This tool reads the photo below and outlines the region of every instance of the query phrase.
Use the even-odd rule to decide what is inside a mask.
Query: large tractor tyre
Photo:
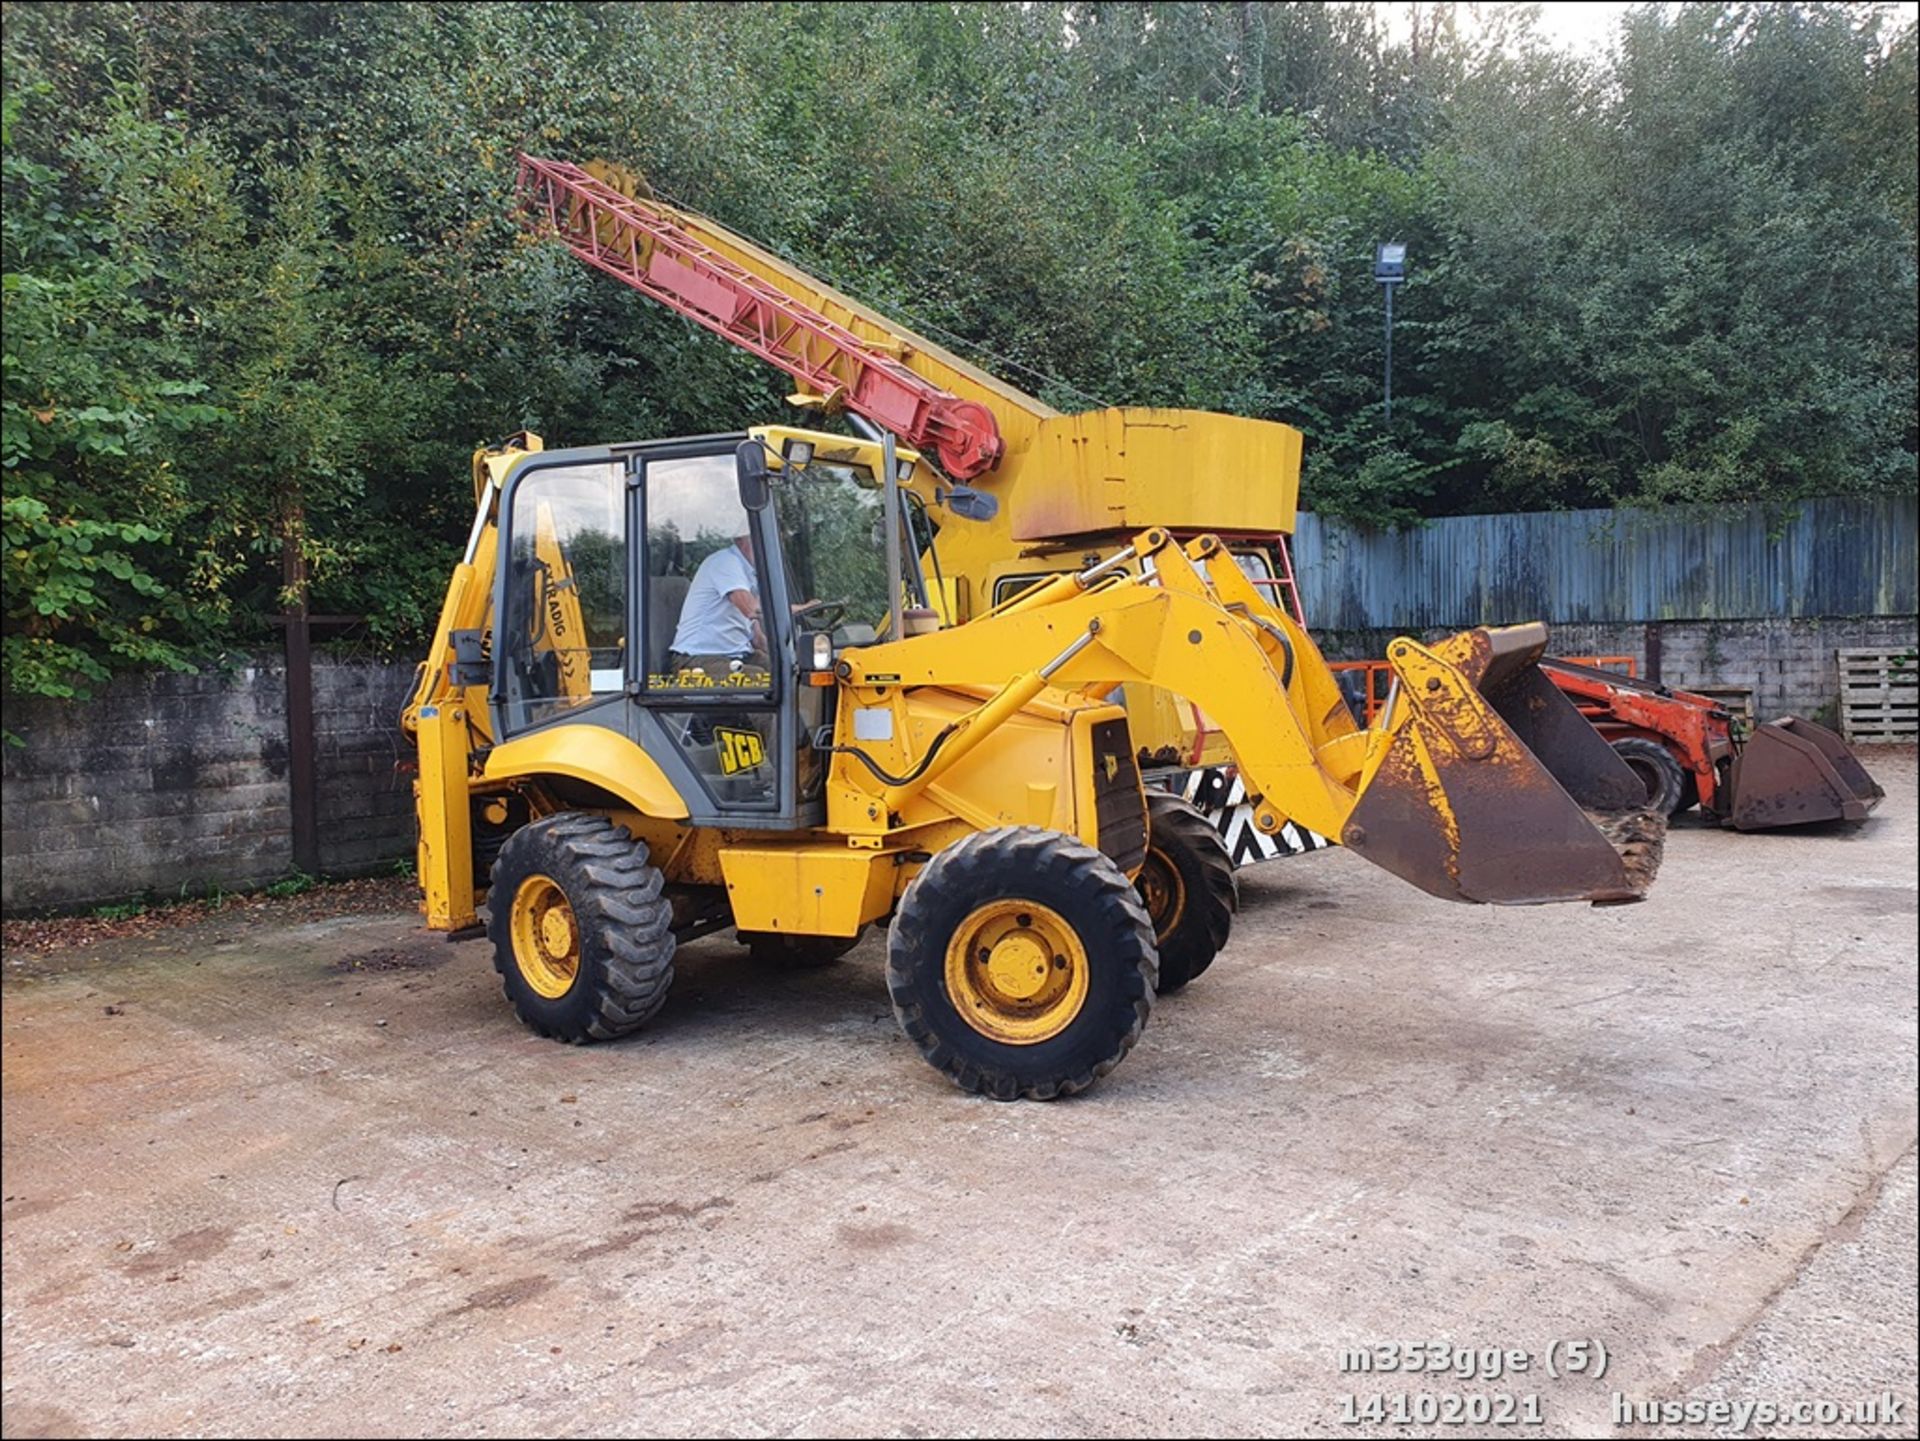
[[[797,970],[821,968],[835,963],[852,951],[866,935],[864,925],[854,937],[826,937],[750,931],[737,931],[737,939],[747,947],[753,962],[776,969]]]
[[[1660,742],[1638,737],[1626,737],[1613,742],[1613,748],[1645,786],[1648,807],[1663,815],[1672,816],[1684,808],[1689,774]]]
[[[549,817],[524,826],[507,839],[493,868],[487,908],[488,931],[505,994],[523,1023],[542,1036],[573,1043],[610,1040],[635,1031],[662,1007],[673,978],[674,935],[661,872],[649,863],[647,847],[605,817],[575,813]]]
[[[1147,796],[1150,832],[1146,858],[1135,883],[1153,925],[1159,960],[1158,994],[1175,992],[1205,971],[1228,940],[1239,899],[1236,872],[1224,840],[1204,815],[1182,798],[1149,789]]]
[[[1128,879],[1108,857],[1071,836],[1040,828],[1022,827],[981,831],[936,854],[907,888],[890,929],[887,980],[896,1019],[926,1060],[963,1089],[1001,1099],[1047,1100],[1080,1092],[1113,1069],[1136,1042],[1150,1014],[1158,968],[1151,921]]]
[[[1683,775],[1683,783],[1680,798],[1675,811],[1669,814],[1680,814],[1699,806],[1700,796],[1698,786],[1698,777],[1692,770],[1684,770]]]

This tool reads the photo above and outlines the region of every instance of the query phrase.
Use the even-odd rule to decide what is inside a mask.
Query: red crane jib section
[[[929,382],[898,360],[701,243],[658,208],[624,194],[575,165],[521,155],[517,189],[522,210],[532,225],[549,227],[577,257],[781,369],[833,408],[843,407],[900,436],[906,444],[933,455],[952,479],[966,481],[995,466],[1005,447],[991,411]]]

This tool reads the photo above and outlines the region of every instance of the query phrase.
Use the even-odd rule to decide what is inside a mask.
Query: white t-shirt
[[[673,651],[689,656],[704,655],[744,656],[754,651],[752,621],[728,597],[732,592],[743,591],[758,599],[757,581],[753,567],[736,544],[729,544],[701,561],[689,588],[671,647]]]

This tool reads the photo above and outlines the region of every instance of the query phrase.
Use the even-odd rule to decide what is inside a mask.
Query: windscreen
[[[796,605],[845,602],[844,622],[883,630],[888,613],[883,493],[872,473],[863,467],[820,461],[782,473],[779,489],[778,515],[791,601]],[[901,549],[908,604],[917,588],[917,559],[903,527]]]

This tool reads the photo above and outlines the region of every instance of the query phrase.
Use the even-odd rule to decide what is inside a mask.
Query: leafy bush
[[[1498,12],[1469,34],[1451,7],[1425,7],[1411,37],[1388,39],[1371,5],[921,5],[38,5],[10,9],[4,42],[4,666],[8,693],[83,696],[123,666],[189,666],[212,649],[267,640],[291,573],[308,576],[315,610],[364,615],[375,644],[408,650],[431,624],[470,506],[463,475],[471,447],[525,426],[567,444],[729,429],[782,412],[783,377],[521,232],[510,211],[515,154],[610,158],[1065,410],[1110,403],[1197,406],[1290,421],[1309,436],[1305,503],[1373,525],[1492,509],[1908,491],[1916,486],[1916,27],[1889,7],[1826,4],[1649,6],[1628,16],[1607,59],[1572,58],[1541,46],[1522,10]],[[1409,244],[1412,277],[1397,296],[1394,426],[1381,414],[1381,302],[1371,247],[1392,237]]]

